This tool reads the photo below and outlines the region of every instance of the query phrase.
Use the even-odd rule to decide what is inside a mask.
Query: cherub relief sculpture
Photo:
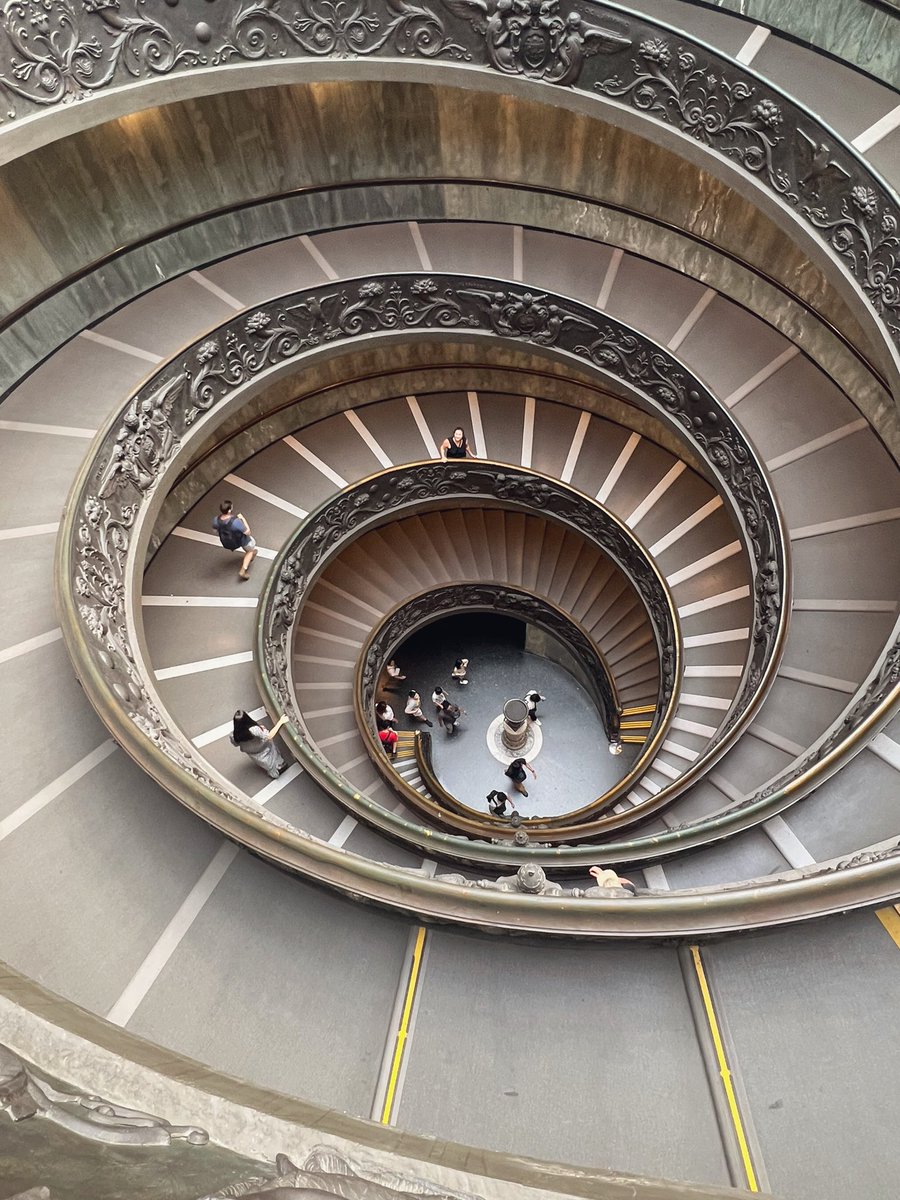
[[[578,78],[585,59],[601,51],[612,52],[631,46],[631,39],[616,30],[587,23],[579,12],[571,11],[563,17],[559,12],[559,0],[445,0],[446,5],[455,15],[468,21],[476,31],[484,36],[490,62],[497,69],[508,74],[518,74],[563,86],[571,86]]]

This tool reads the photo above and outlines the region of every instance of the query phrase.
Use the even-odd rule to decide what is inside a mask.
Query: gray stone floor
[[[401,714],[409,687],[419,690],[425,712],[434,719],[430,696],[437,683],[466,711],[457,733],[449,738],[436,723],[433,731],[433,763],[438,776],[448,790],[475,808],[484,809],[487,791],[505,787],[514,796],[502,766],[487,748],[487,731],[506,701],[536,687],[548,700],[539,709],[543,745],[533,764],[539,778],[526,780],[529,797],[518,805],[523,816],[558,815],[578,808],[597,798],[627,773],[637,748],[629,748],[619,757],[610,756],[598,713],[586,690],[561,665],[520,648],[515,630],[519,623],[487,613],[444,619],[408,639],[395,658],[408,678],[400,691],[384,693],[398,717],[398,728],[421,728]],[[470,659],[468,686],[461,686],[449,677],[455,658],[465,655]]]

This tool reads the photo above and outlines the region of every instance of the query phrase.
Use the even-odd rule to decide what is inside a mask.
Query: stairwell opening
[[[475,612],[448,615],[415,632],[401,644],[394,658],[407,678],[378,694],[392,706],[400,729],[421,730],[421,724],[402,713],[410,688],[420,693],[423,711],[432,721],[432,764],[442,785],[472,807],[486,809],[486,794],[493,789],[506,790],[523,817],[560,816],[583,807],[627,775],[640,748],[630,745],[622,755],[610,756],[604,725],[586,684],[585,673],[572,651],[558,638],[524,620],[493,613]],[[538,777],[526,779],[527,798],[517,794],[504,774],[505,763],[492,751],[488,732],[508,700],[535,690],[546,698],[538,707],[539,739],[534,756],[527,755]],[[441,686],[450,700],[464,710],[455,734],[449,735],[439,725],[431,698],[435,686]],[[452,679],[450,671],[458,658],[469,658],[467,684]]]

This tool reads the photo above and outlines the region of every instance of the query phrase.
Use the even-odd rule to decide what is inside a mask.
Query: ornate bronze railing
[[[480,896],[324,845],[254,805],[208,765],[173,722],[152,684],[142,640],[139,583],[152,526],[169,484],[198,443],[268,375],[317,353],[319,344],[350,339],[366,328],[385,334],[428,329],[432,316],[439,327],[548,345],[570,315],[588,323],[583,345],[588,346],[590,320],[614,331],[616,324],[566,300],[540,299],[562,323],[549,329],[539,320],[527,328],[492,323],[486,309],[454,303],[456,286],[476,295],[519,295],[517,288],[491,281],[426,281],[403,277],[398,280],[369,280],[358,304],[341,289],[322,288],[265,306],[252,318],[239,317],[154,374],[103,428],[73,487],[60,529],[56,575],[63,632],[78,675],[94,705],[121,745],[167,790],[217,828],[266,858],[357,896],[424,916],[473,924],[597,936],[625,932],[638,936],[707,931],[775,923],[884,899],[900,890],[900,864],[895,846],[857,854],[833,864],[727,889],[635,900],[623,925],[621,907],[587,898],[577,912],[550,897]],[[863,685],[799,775],[772,782],[769,796],[749,799],[747,807],[648,839],[596,847],[540,850],[540,860],[563,868],[600,862],[647,861],[719,839],[779,812],[836,769],[890,719],[900,697],[900,627]],[[652,399],[660,387],[671,388],[685,427],[706,446],[730,445],[730,420],[672,358],[657,348],[641,363],[637,336],[634,355],[608,364]],[[534,860],[535,850],[483,844],[479,858],[505,867]],[[421,840],[430,852],[440,837],[443,857],[466,862],[471,843],[463,838],[439,835]],[[755,495],[755,472],[741,456],[740,486]],[[587,366],[593,358],[572,348],[576,360]],[[388,283],[390,307],[378,307]],[[416,827],[395,817],[411,837]],[[451,320],[439,323],[449,299]],[[775,598],[765,611],[782,612]],[[660,365],[669,379],[659,384]]]
[[[657,22],[610,4],[576,0],[562,13],[558,0],[531,6],[486,0],[423,0],[399,8],[386,0],[366,0],[351,13],[319,0],[234,0],[210,10],[205,21],[180,8],[151,16],[137,0],[121,4],[89,4],[76,15],[68,5],[7,4],[0,15],[6,67],[0,72],[0,88],[11,133],[17,121],[155,78],[172,76],[210,73],[209,90],[247,85],[247,78],[218,70],[224,66],[280,64],[286,57],[313,62],[354,58],[356,70],[342,62],[341,77],[371,74],[376,63],[453,64],[452,78],[481,69],[503,76],[508,86],[543,84],[563,94],[567,88],[665,127],[735,168],[777,202],[841,268],[886,331],[896,366],[900,341],[900,212],[896,196],[861,156],[805,108],[745,66]]]
[[[145,742],[199,786],[223,800],[230,795],[227,782],[211,771],[173,727],[143,669],[139,645],[141,622],[133,583],[168,483],[190,457],[189,443],[206,438],[248,391],[272,374],[300,366],[305,357],[361,337],[439,333],[494,337],[553,351],[636,389],[701,455],[708,456],[724,496],[737,515],[751,551],[755,600],[751,654],[731,716],[727,716],[715,751],[721,755],[739,731],[734,713],[742,705],[745,720],[761,701],[781,649],[787,593],[782,523],[757,458],[726,410],[671,354],[614,320],[566,298],[528,293],[497,281],[467,277],[377,277],[350,285],[320,287],[270,302],[249,316],[238,316],[151,377],[98,437],[96,454],[77,481],[60,540],[60,580],[70,580],[63,597],[74,657],[92,679],[91,691],[109,722],[144,732]]]
[[[632,532],[612,514],[568,485],[524,468],[480,459],[449,463],[426,462],[388,469],[349,487],[321,505],[301,522],[274,562],[260,600],[257,634],[257,664],[262,667],[260,682],[267,703],[288,716],[295,733],[287,735],[305,767],[345,806],[382,826],[386,816],[380,805],[372,807],[351,783],[339,779],[308,734],[294,692],[291,649],[295,625],[316,583],[328,565],[361,535],[402,516],[456,504],[501,506],[540,512],[545,519],[576,530],[606,556],[626,576],[643,605],[655,640],[659,671],[659,717],[640,761],[642,770],[658,748],[674,712],[680,680],[680,636],[674,603],[662,576]],[[417,601],[411,598],[382,623],[360,653],[355,691],[356,705],[367,696],[365,707],[356,709],[362,725],[374,694],[376,673],[399,640],[436,610],[433,590]],[[552,619],[549,604],[511,588],[508,601],[497,601],[498,586],[471,583],[438,590],[450,602],[468,597],[469,605],[527,610],[545,625]],[[587,834],[570,826],[612,804],[637,778],[635,769],[614,789],[573,816],[557,836]],[[618,734],[618,705],[608,677],[602,667],[593,675],[602,714],[613,736]],[[571,619],[558,612],[556,622],[589,661],[597,655],[593,641]],[[396,779],[393,786],[440,824],[451,824],[448,812]],[[457,801],[466,818],[451,825],[474,836],[490,836],[492,821]],[[553,821],[539,821],[535,828],[551,829]],[[374,743],[371,750],[380,763]]]

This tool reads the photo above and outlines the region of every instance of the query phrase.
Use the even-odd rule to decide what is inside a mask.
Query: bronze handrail
[[[366,746],[381,776],[415,808],[447,828],[471,834],[473,821],[485,838],[507,830],[509,824],[487,816],[448,791],[433,774],[434,786],[427,789],[437,795],[437,807],[390,769],[375,738],[370,712],[376,682],[384,663],[394,655],[399,640],[409,636],[444,613],[488,609],[526,619],[562,636],[564,631],[578,639],[579,658],[596,655],[600,669],[615,687],[614,679],[594,641],[580,624],[545,598],[523,588],[500,584],[448,583],[431,588],[398,604],[370,631],[358,656],[353,689],[354,708],[359,729],[367,731]],[[591,817],[605,812],[636,782],[667,735],[677,706],[677,689],[666,699],[659,696],[644,748],[625,776],[597,799],[558,818],[550,817],[522,818],[527,830],[554,840],[581,840],[589,831],[593,837],[598,826],[587,824]],[[395,617],[403,618],[417,600],[425,610],[417,621],[402,620],[402,630],[391,628]],[[614,730],[606,730],[609,740],[618,740],[618,711]],[[595,703],[602,712],[602,698],[595,694]],[[465,823],[457,821],[455,813],[467,819]]]

